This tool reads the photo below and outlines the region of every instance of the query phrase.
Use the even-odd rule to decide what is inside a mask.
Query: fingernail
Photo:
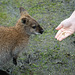
[[[56,27],[55,29],[57,29]]]
[[[57,39],[57,36],[54,37]]]
[[[61,37],[59,40],[60,41],[62,41]]]
[[[56,36],[55,37],[56,39]]]

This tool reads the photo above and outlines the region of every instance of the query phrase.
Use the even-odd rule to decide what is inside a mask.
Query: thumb
[[[63,26],[63,24],[61,22],[58,27],[57,26],[56,30],[60,30]]]

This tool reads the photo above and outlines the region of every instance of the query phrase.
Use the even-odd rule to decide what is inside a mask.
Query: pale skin
[[[70,17],[62,21],[56,29],[57,31],[58,29],[58,31],[55,37],[57,40],[61,41],[69,36],[75,32],[75,10]]]

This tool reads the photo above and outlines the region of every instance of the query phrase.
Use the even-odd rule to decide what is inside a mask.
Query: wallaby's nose
[[[43,28],[40,32],[42,34],[44,32]]]

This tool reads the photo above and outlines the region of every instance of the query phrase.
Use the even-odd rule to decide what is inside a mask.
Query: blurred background
[[[54,38],[57,32],[58,31],[54,29],[60,24],[61,20],[62,21],[70,16],[75,9],[75,0],[0,0],[0,25],[7,26],[15,26],[17,21],[20,17],[19,7],[24,7],[33,18],[35,18],[43,28],[44,29],[44,33],[41,35],[32,35],[30,38],[29,44],[25,51],[25,52],[21,53],[23,54],[19,56],[18,60],[18,64],[17,66],[11,65],[13,63],[7,63],[9,64],[1,69],[8,71],[7,72],[11,75],[75,75],[75,34],[74,34],[60,42],[58,41]]]

